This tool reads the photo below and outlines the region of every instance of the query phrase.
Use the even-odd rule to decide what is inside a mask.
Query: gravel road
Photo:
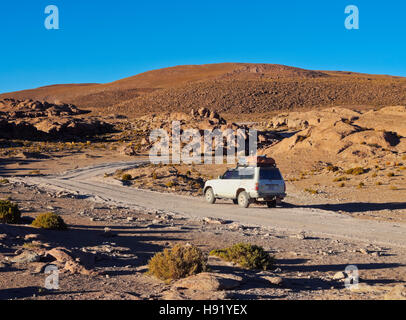
[[[141,161],[118,162],[96,165],[70,171],[60,175],[54,175],[35,177],[14,178],[13,181],[19,181],[47,189],[71,191],[78,194],[88,196],[99,202],[108,202],[127,207],[154,210],[160,210],[177,213],[192,218],[213,217],[236,222],[246,225],[253,225],[291,232],[304,232],[314,236],[351,239],[382,245],[406,247],[406,226],[401,223],[392,223],[358,219],[342,214],[310,208],[281,208],[251,207],[245,210],[227,201],[219,201],[214,205],[207,204],[202,197],[191,197],[136,189],[122,185],[121,182],[103,178],[104,174],[113,172],[117,169],[140,165]]]

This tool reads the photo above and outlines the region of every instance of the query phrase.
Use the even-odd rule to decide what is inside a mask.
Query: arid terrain
[[[219,64],[200,66],[183,66],[153,71],[107,84],[59,85],[0,95],[0,199],[7,199],[18,205],[23,217],[20,224],[0,224],[0,299],[396,299],[406,299],[406,200],[406,78],[358,74],[349,72],[313,71],[283,66],[258,64]],[[258,129],[258,152],[275,158],[287,184],[287,198],[274,210],[255,204],[248,209],[239,208],[230,201],[220,201],[215,205],[205,204],[202,195],[203,182],[221,175],[231,164],[156,165],[149,163],[148,154],[153,144],[149,136],[153,129],[164,129],[171,137],[172,121],[178,121],[182,129],[234,131],[248,140],[249,130]],[[209,256],[210,273],[192,277],[186,282],[165,283],[146,273],[148,260],[155,254],[178,243],[193,243],[207,255],[210,251],[243,242],[259,245],[276,258],[274,269],[267,271],[250,271],[215,257]],[[45,230],[32,227],[30,222],[42,212],[54,212],[61,216],[69,227],[66,231]],[[44,268],[51,263],[60,269],[60,290],[44,290]],[[356,291],[345,288],[345,267],[354,264],[359,268],[360,286]]]
[[[147,113],[156,113],[161,110],[190,112],[193,108],[207,107],[228,117],[236,118],[240,113],[244,115],[241,119],[245,121],[250,117],[256,118],[266,113],[274,113],[342,105],[357,108],[366,108],[406,104],[406,79],[401,77],[361,74],[350,72],[314,71],[279,65],[263,64],[225,63],[219,64],[180,66],[151,71],[128,78],[105,84],[73,84],[49,86],[30,90],[1,94],[0,99],[6,98],[44,100],[53,103],[70,103],[80,108],[91,109],[97,114],[123,114],[130,117],[138,116]]]

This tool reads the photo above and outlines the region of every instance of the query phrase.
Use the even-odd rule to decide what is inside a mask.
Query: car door
[[[255,183],[254,179],[255,173],[255,168],[253,167],[242,167],[238,169],[239,171],[239,180],[240,182],[238,188],[241,188],[245,190],[249,193],[255,188]]]
[[[235,196],[236,191],[238,188],[239,182],[238,171],[233,169],[231,169],[226,171],[226,173],[222,176],[221,181],[219,184],[218,189],[216,193],[218,197],[227,198],[234,198]]]

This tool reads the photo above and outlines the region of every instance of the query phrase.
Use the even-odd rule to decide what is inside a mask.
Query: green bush
[[[239,243],[228,248],[217,250],[210,251],[210,255],[216,256],[228,261],[236,263],[242,267],[248,269],[257,269],[266,270],[271,269],[274,263],[274,258],[269,255],[263,248],[258,246],[249,244]]]
[[[19,223],[21,218],[21,213],[19,210],[17,205],[7,200],[0,200],[0,222],[3,223],[8,223],[12,224]]]
[[[37,218],[32,222],[32,226],[39,228],[55,230],[66,230],[67,226],[62,218],[58,215],[52,212],[46,212],[48,213],[43,213],[37,216]]]
[[[156,254],[149,262],[148,267],[148,273],[168,283],[173,280],[187,277],[196,274],[207,271],[207,258],[205,257],[200,249],[192,245],[183,245],[177,244],[171,249],[164,249],[164,251]]]

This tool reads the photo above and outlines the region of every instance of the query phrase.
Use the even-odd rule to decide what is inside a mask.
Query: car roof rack
[[[237,168],[240,167],[276,167],[276,163],[274,159],[266,156],[251,156],[247,157],[244,157],[239,159],[237,163]]]

